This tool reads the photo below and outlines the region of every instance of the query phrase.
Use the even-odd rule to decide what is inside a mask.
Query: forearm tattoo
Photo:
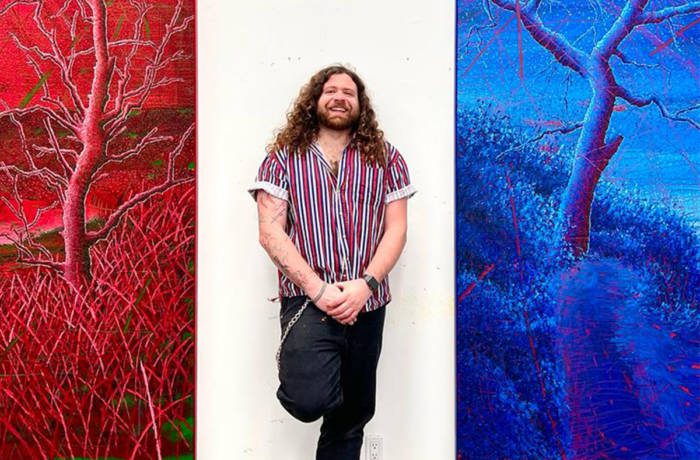
[[[300,287],[304,287],[310,275],[311,274],[305,273],[304,267],[293,269],[291,265],[290,249],[291,241],[286,234],[277,234],[265,233],[261,242],[271,259],[278,269]],[[260,202],[263,209],[259,214],[259,224],[264,225],[278,223],[286,214],[288,209],[288,205],[286,201],[275,199],[265,193],[261,198]]]

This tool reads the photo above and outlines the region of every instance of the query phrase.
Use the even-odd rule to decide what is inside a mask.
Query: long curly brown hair
[[[319,122],[317,114],[317,104],[323,90],[323,86],[332,75],[339,74],[346,74],[351,77],[357,87],[359,104],[359,119],[352,128],[353,136],[350,145],[359,150],[364,161],[370,164],[378,164],[382,166],[386,164],[386,150],[383,131],[379,129],[375,114],[368,96],[363,82],[355,72],[341,65],[334,65],[325,68],[313,75],[307,84],[302,87],[291,111],[287,113],[287,124],[276,132],[275,139],[267,147],[268,154],[287,147],[289,152],[303,154],[316,139],[319,131]]]

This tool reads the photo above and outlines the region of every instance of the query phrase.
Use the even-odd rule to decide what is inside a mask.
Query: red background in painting
[[[183,81],[154,89],[146,99],[143,109],[148,119],[142,126],[134,125],[130,131],[145,134],[152,126],[158,126],[160,133],[179,137],[194,117],[195,95],[195,32],[193,19],[185,31],[175,33],[166,49],[166,55],[180,49],[188,58],[172,62],[158,74],[163,77],[177,77]],[[10,107],[17,107],[39,82],[39,76],[29,64],[26,55],[14,42],[12,33],[25,45],[38,45],[43,49],[49,49],[49,44],[39,31],[33,17],[35,7],[30,5],[17,5],[0,17],[0,90],[0,98]],[[107,215],[133,192],[141,190],[158,179],[154,163],[162,159],[161,148],[171,148],[167,143],[155,148],[146,149],[142,155],[128,162],[108,170],[109,177],[98,182],[91,188],[86,208],[89,218]],[[131,38],[138,13],[128,2],[113,0],[107,8],[107,31],[110,41]],[[146,14],[146,24],[141,29],[142,36],[150,37],[157,44],[161,39],[165,26],[174,12],[177,2],[173,0],[161,0],[150,8]],[[59,44],[66,53],[74,39],[76,50],[89,49],[93,43],[88,23],[79,22],[75,40],[71,35],[69,26],[60,19],[52,20],[45,14],[46,27],[56,27]],[[73,78],[85,105],[89,94],[94,60],[90,55],[77,59]],[[23,205],[30,219],[38,209],[51,203],[55,197],[39,184],[25,185],[31,193],[25,193]],[[42,72],[50,72],[47,82],[52,94],[60,97],[68,107],[72,105],[60,79],[57,66],[40,61]],[[5,134],[0,133],[0,147],[3,151],[2,160],[11,163],[18,159],[18,147],[6,142],[8,138],[17,137],[16,130],[12,125],[1,123]],[[61,210],[57,209],[44,213],[35,230],[48,230],[61,225]],[[132,61],[132,70],[137,84],[150,52],[138,51]],[[0,232],[7,231],[17,221],[8,208],[0,202]],[[194,161],[194,137],[178,163],[181,173]],[[123,66],[129,47],[112,48],[119,67]],[[56,13],[64,2],[50,0],[45,2],[44,13]],[[194,1],[183,2],[181,17],[194,16]],[[42,91],[38,89],[26,106],[45,105],[41,100]],[[70,5],[63,17],[71,18],[76,7]],[[189,113],[183,116],[177,115],[177,110],[189,109]],[[109,87],[112,95],[116,90],[116,78]],[[7,193],[8,189],[0,181],[0,193]],[[10,241],[0,235],[0,245]],[[0,10],[11,2],[1,1]]]
[[[0,70],[0,97],[13,107],[37,84],[38,78],[22,52],[17,48],[10,35],[13,32],[27,44],[44,39],[38,33],[32,18],[34,7],[27,5],[17,5],[0,18]],[[163,74],[183,78],[184,82],[160,88],[153,92],[146,104],[146,108],[165,107],[193,107],[195,99],[195,80],[194,58],[195,46],[193,21],[188,29],[175,35],[170,47],[172,49],[181,49],[192,58],[184,61],[179,61],[169,66]],[[135,11],[127,2],[114,0],[107,10],[109,39],[121,39],[129,37],[133,31],[133,24],[136,17]],[[160,38],[166,21],[170,18],[177,2],[173,0],[160,0],[146,15],[152,39],[156,41]],[[84,23],[78,31],[79,38],[78,48],[88,48],[91,37]],[[183,15],[190,16],[194,14],[194,0],[183,3]],[[52,0],[46,2],[46,11],[56,11],[63,2]],[[89,92],[89,78],[85,78],[80,81],[79,89],[84,96]],[[70,40],[69,30],[62,26],[59,30],[59,40]],[[89,62],[85,62],[84,68],[79,70],[86,77],[90,76]],[[37,93],[31,103],[37,103],[41,93]],[[1,9],[11,2],[3,1]],[[53,88],[58,88],[58,83],[52,82]],[[120,32],[115,36],[118,27]]]

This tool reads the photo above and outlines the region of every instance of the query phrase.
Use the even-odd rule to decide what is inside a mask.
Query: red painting
[[[195,41],[193,0],[14,0],[0,0],[0,273],[0,459],[114,458],[135,459],[192,458],[194,450],[195,211]]]

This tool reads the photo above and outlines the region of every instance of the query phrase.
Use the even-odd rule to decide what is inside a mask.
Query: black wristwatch
[[[368,274],[363,274],[363,278],[371,290],[373,292],[377,290],[379,286],[378,282],[373,276]]]

